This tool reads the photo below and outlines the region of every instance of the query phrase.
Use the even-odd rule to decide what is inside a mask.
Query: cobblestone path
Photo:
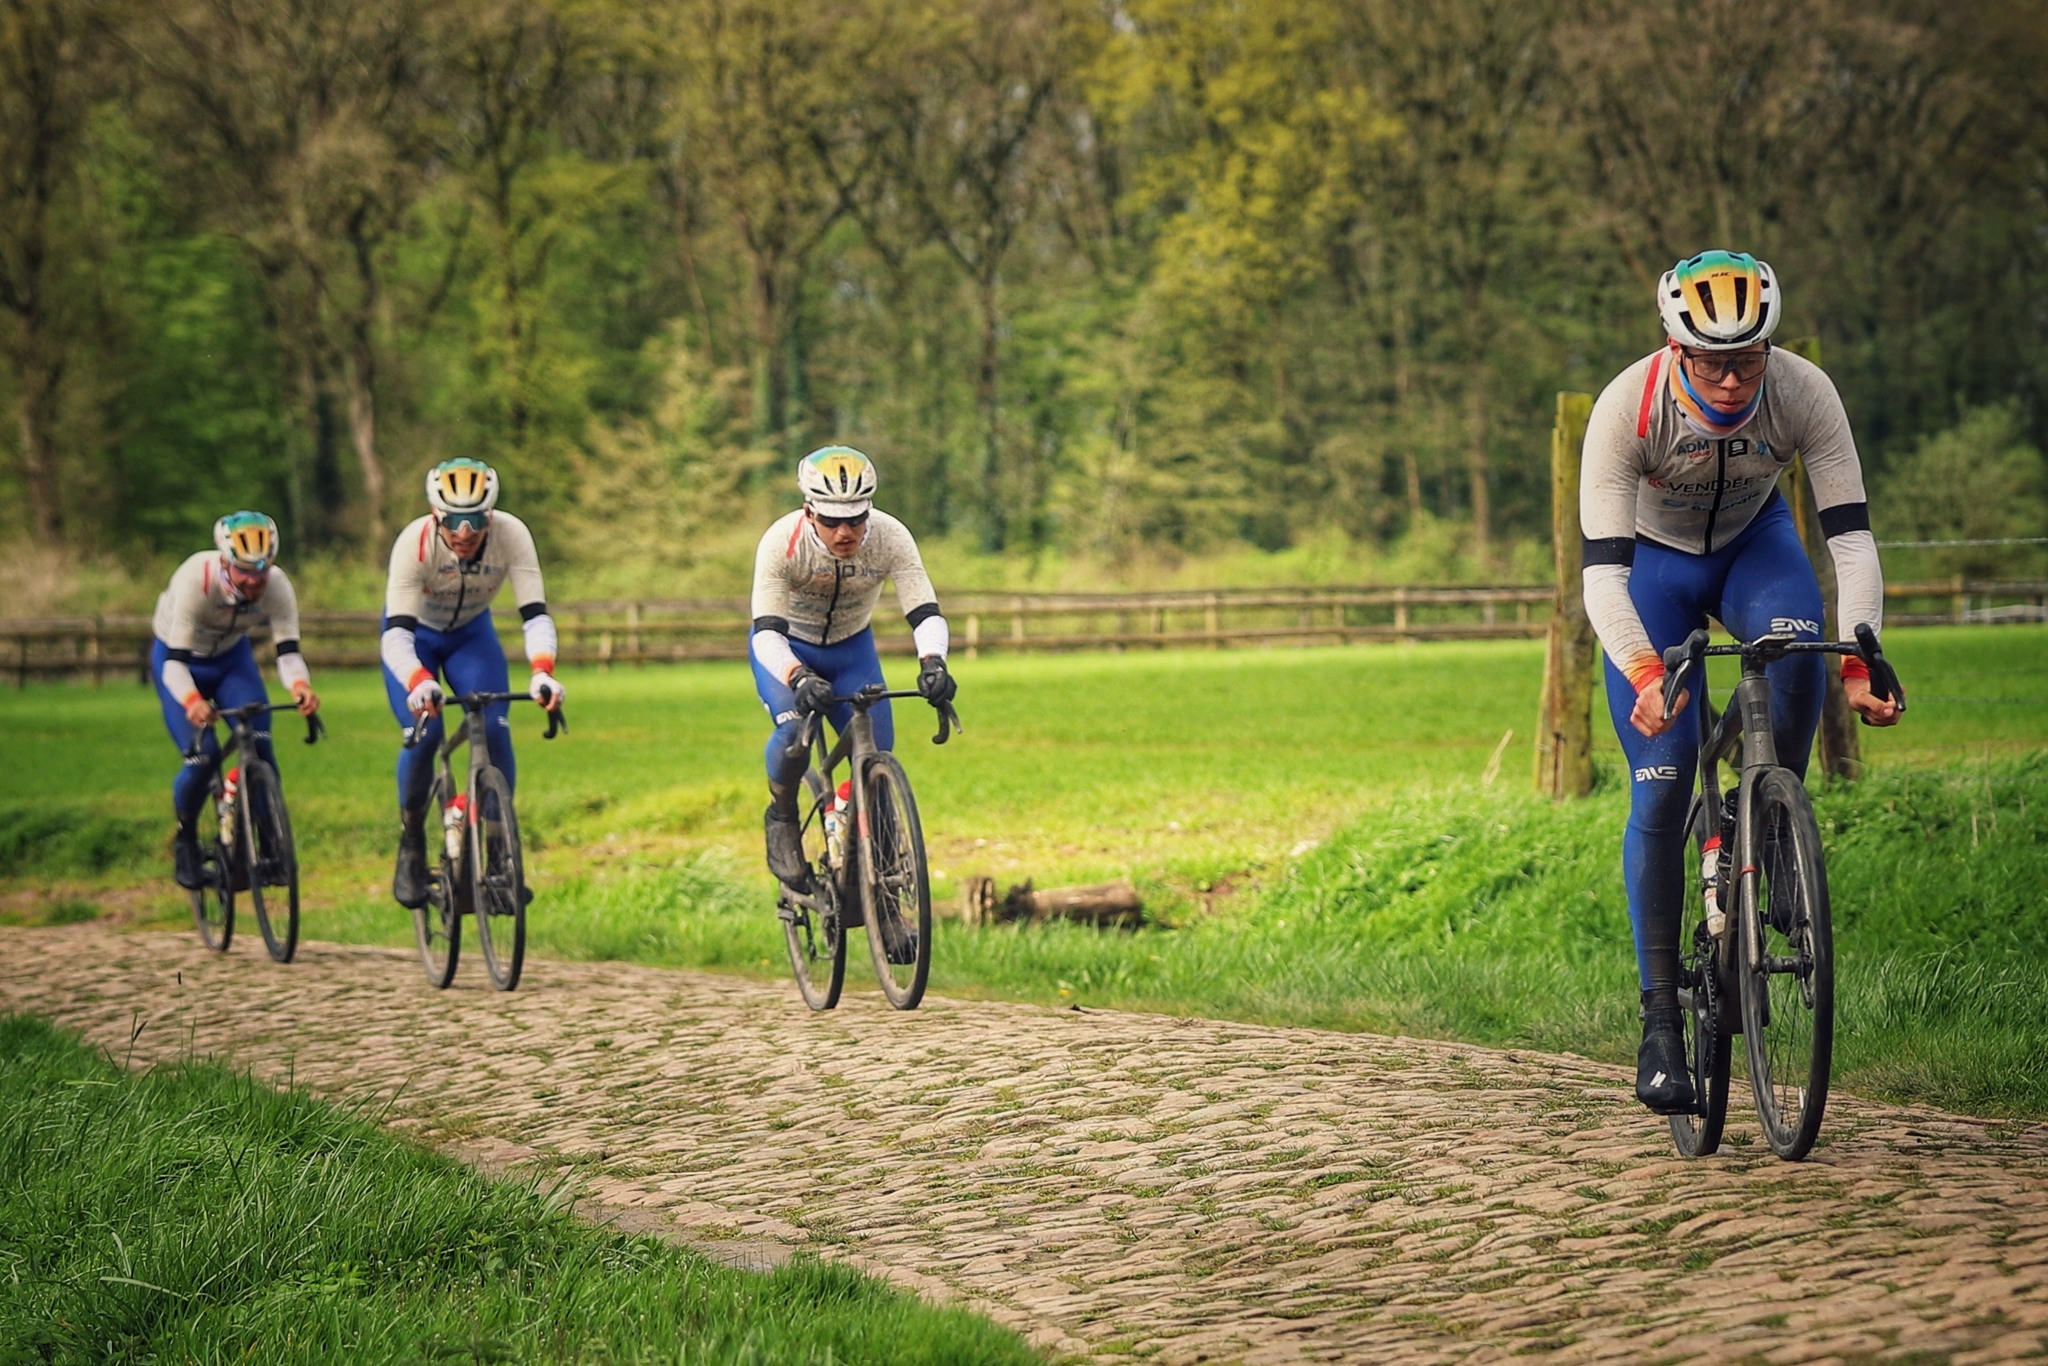
[[[811,1016],[788,987],[615,964],[535,963],[515,996],[491,993],[467,964],[455,991],[432,992],[410,955],[313,943],[287,968],[242,945],[219,959],[188,936],[121,935],[89,927],[0,931],[0,1007],[46,1014],[111,1048],[139,1060],[208,1053],[331,1097],[385,1097],[391,1125],[487,1166],[581,1175],[596,1212],[739,1258],[771,1261],[797,1247],[845,1259],[929,1296],[967,1302],[1057,1354],[1111,1361],[1475,1361],[1546,1352],[1562,1360],[2008,1360],[2048,1353],[2048,1126],[2002,1125],[1839,1097],[1813,1161],[1783,1165],[1762,1152],[1752,1119],[1730,1123],[1736,1146],[1712,1161],[1677,1160],[1662,1126],[1636,1109],[1621,1070],[1576,1059],[1418,1041],[1146,1016],[935,1000],[905,1015],[858,991],[834,1014]]]

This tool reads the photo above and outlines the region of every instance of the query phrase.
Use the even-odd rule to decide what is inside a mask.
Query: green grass
[[[973,932],[945,925],[936,946],[937,991],[1557,1047],[1621,1062],[1634,1052],[1633,960],[1618,868],[1626,783],[1603,709],[1594,720],[1602,785],[1590,801],[1556,806],[1526,796],[1541,645],[1510,642],[1261,652],[1192,652],[960,660],[967,734],[942,750],[925,743],[928,713],[905,707],[900,749],[916,783],[942,899],[973,873],[1049,885],[1131,875],[1168,929],[1108,934],[1070,927]],[[1906,725],[1863,735],[1869,777],[1816,794],[1831,852],[1841,979],[1841,1084],[1887,1096],[1997,1113],[2048,1114],[2048,1082],[2012,1062],[2048,1052],[2048,1031],[2026,988],[2048,963],[2044,934],[2048,630],[2014,627],[1891,631],[1886,644],[1914,692]],[[761,713],[743,669],[722,665],[571,675],[573,734],[542,745],[537,714],[515,712],[531,873],[541,893],[531,923],[536,954],[703,966],[773,977],[785,971],[759,851]],[[44,839],[5,845],[14,919],[48,918],[54,901],[132,895],[162,924],[190,923],[164,885],[164,796],[173,761],[152,704],[139,689],[31,689],[0,697],[0,759],[16,770],[73,774],[64,799],[19,804],[24,818],[69,812]],[[308,936],[408,944],[409,920],[388,901],[393,726],[369,675],[326,677],[332,747],[282,747],[308,880]],[[1509,730],[1492,784],[1483,776]]]
[[[654,1239],[622,1236],[572,1218],[557,1191],[484,1177],[381,1132],[369,1120],[208,1064],[131,1074],[38,1020],[3,1017],[0,1021],[0,1362],[718,1361],[760,1363],[1023,1362],[1038,1359],[1012,1334],[962,1311],[934,1308],[848,1269],[802,1257],[770,1275],[733,1270]]]

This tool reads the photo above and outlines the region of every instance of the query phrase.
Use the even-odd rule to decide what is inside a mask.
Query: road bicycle
[[[450,986],[459,962],[462,916],[472,916],[491,984],[501,992],[516,989],[523,967],[527,905],[531,895],[524,882],[522,853],[510,783],[490,761],[483,733],[485,709],[500,702],[534,701],[530,693],[474,692],[445,698],[442,708],[459,707],[465,716],[460,725],[447,730],[437,752],[430,812],[440,814],[440,829],[428,829],[429,860],[428,899],[413,911],[418,950],[428,980],[438,989]],[[464,742],[471,742],[467,791],[457,788],[450,757]],[[567,731],[566,717],[559,706],[549,712],[545,740]],[[418,743],[423,724],[407,728],[404,744],[408,748]]]
[[[1686,890],[1681,915],[1679,996],[1696,1109],[1668,1118],[1675,1143],[1683,1156],[1710,1155],[1720,1144],[1729,1097],[1733,1034],[1744,1035],[1750,1080],[1763,1133],[1774,1154],[1798,1161],[1809,1152],[1819,1131],[1829,1089],[1834,1015],[1834,983],[1831,915],[1820,833],[1804,783],[1778,760],[1771,725],[1769,663],[1796,653],[1858,654],[1870,668],[1872,694],[1904,705],[1904,691],[1869,626],[1858,625],[1855,642],[1799,642],[1786,634],[1712,647],[1705,629],[1665,651],[1664,714],[1668,720],[1686,677],[1698,674],[1701,735],[1696,792],[1687,815]],[[1704,660],[1713,656],[1740,656],[1742,673],[1725,712],[1716,712],[1706,697]],[[1738,769],[1735,784],[1723,796],[1717,767],[1725,759]]]
[[[827,751],[818,713],[807,717],[792,749],[808,755],[802,837],[809,873],[804,890],[781,884],[777,912],[783,926],[788,956],[801,995],[814,1012],[837,1005],[844,981],[847,931],[864,924],[872,962],[885,997],[896,1010],[911,1010],[920,1003],[930,974],[932,922],[928,866],[917,809],[908,779],[894,755],[875,746],[870,708],[887,699],[921,697],[915,690],[889,691],[877,683],[831,702],[853,706],[851,722]],[[950,702],[940,705],[935,745],[963,729]],[[835,783],[834,775],[844,763],[849,776]]]
[[[236,894],[246,892],[271,958],[287,964],[295,955],[300,919],[298,872],[290,821],[275,768],[254,753],[255,720],[272,712],[295,709],[296,703],[246,703],[216,713],[231,733],[213,761],[210,794],[216,819],[212,840],[202,846],[201,883],[189,892],[196,925],[204,944],[224,954],[232,943]],[[212,724],[197,730],[184,752],[186,759],[198,758]],[[307,716],[306,744],[314,744],[326,731],[317,713]],[[245,758],[238,768],[227,768],[228,758],[239,750]],[[282,904],[267,893],[282,891]]]

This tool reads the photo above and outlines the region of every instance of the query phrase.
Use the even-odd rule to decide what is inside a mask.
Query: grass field
[[[966,735],[942,750],[928,745],[929,712],[906,707],[899,747],[918,787],[941,897],[973,873],[1050,885],[1131,874],[1168,927],[1130,935],[1059,928],[973,932],[949,925],[937,945],[936,990],[1533,1044],[1622,1060],[1633,1053],[1633,972],[1617,857],[1626,793],[1604,711],[1595,719],[1604,783],[1590,801],[1557,807],[1526,797],[1541,646],[1517,643],[961,660]],[[2048,1012],[2029,987],[2048,963],[2041,898],[2048,880],[2048,631],[2019,627],[1892,631],[1886,641],[1914,695],[1906,725],[1863,735],[1870,778],[1818,794],[1832,849],[1843,992],[1840,1073],[1847,1086],[1968,1109],[2048,1114],[2048,1082],[2011,1063],[2048,1052]],[[535,951],[779,974],[783,966],[759,852],[761,714],[743,668],[721,665],[569,675],[574,732],[543,745],[537,711],[516,709],[523,822],[533,853]],[[33,688],[0,697],[0,763],[50,784],[0,809],[0,867],[13,920],[82,918],[112,904],[137,923],[190,924],[167,880],[167,786],[175,761],[150,697],[139,688]],[[307,935],[409,943],[409,920],[388,899],[396,731],[371,674],[325,677],[330,743],[281,746],[307,878]]]
[[[771,1275],[732,1270],[654,1239],[622,1236],[572,1218],[560,1191],[489,1179],[381,1132],[373,1122],[208,1064],[134,1074],[36,1020],[0,1016],[0,1311],[0,1362],[210,1362],[631,1361],[1019,1363],[1039,1359],[1015,1336],[963,1311],[934,1308],[849,1269],[800,1258]]]

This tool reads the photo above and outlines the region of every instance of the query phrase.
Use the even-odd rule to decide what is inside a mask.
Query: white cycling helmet
[[[457,458],[442,462],[431,469],[426,478],[427,499],[437,516],[486,513],[494,508],[498,496],[499,486],[497,473],[485,462],[469,458]]]
[[[841,445],[831,445],[812,451],[799,462],[797,480],[807,505],[815,512],[831,517],[851,517],[870,511],[878,476],[872,461],[856,449]]]
[[[268,570],[275,561],[278,547],[278,530],[274,520],[263,513],[245,510],[228,514],[217,520],[214,529],[215,543],[225,562],[246,571],[258,572]]]
[[[1770,266],[1747,254],[1712,249],[1680,262],[1662,276],[1658,288],[1658,308],[1668,336],[1680,345],[1699,350],[1736,350],[1763,342],[1776,330],[1782,312],[1777,279]]]

